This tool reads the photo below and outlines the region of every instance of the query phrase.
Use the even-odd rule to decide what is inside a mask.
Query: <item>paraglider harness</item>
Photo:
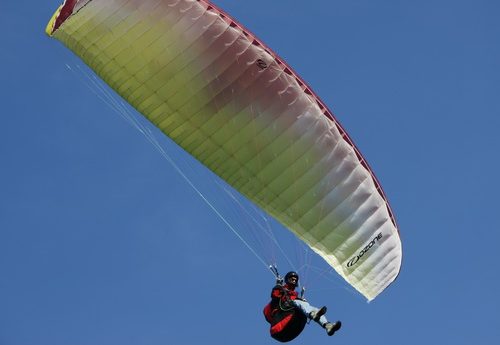
[[[266,319],[271,324],[270,331],[271,337],[281,342],[287,342],[292,340],[300,334],[304,328],[308,320],[306,315],[297,307],[292,302],[288,289],[283,286],[283,278],[281,278],[277,270],[276,266],[270,266],[271,271],[275,274],[277,285],[273,288],[273,292],[278,289],[281,293],[280,297],[276,299],[274,298],[265,306],[263,311]],[[302,300],[304,293],[304,289],[303,287],[300,297]]]

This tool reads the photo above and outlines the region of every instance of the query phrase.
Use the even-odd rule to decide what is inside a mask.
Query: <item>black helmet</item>
[[[295,277],[297,281],[296,282],[294,285],[297,285],[299,280],[299,277],[297,273],[293,271],[288,272],[285,276],[285,280],[284,278],[285,283],[289,284],[289,279],[293,277]]]

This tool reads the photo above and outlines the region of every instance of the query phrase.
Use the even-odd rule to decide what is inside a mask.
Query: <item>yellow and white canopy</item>
[[[62,42],[95,71],[103,80],[169,137],[240,192],[282,223],[322,257],[344,278],[370,301],[380,293],[398,276],[402,255],[401,243],[395,220],[381,187],[367,164],[350,139],[331,113],[311,90],[279,57],[239,24],[207,0],[67,0],[54,15],[47,28],[47,33]]]

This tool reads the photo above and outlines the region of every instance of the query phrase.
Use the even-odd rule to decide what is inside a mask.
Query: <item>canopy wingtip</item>
[[[45,29],[45,33],[50,37],[53,35],[55,28],[55,24],[58,17],[61,12],[63,5],[60,5],[58,9],[55,11],[47,25]]]

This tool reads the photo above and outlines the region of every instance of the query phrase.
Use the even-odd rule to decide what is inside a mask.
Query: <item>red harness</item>
[[[265,306],[263,311],[266,319],[271,324],[270,331],[271,337],[281,342],[286,342],[294,339],[301,333],[304,328],[308,318],[296,307],[289,302],[298,298],[298,295],[296,291],[292,289],[288,289],[286,285],[282,286],[277,285],[272,291],[271,295],[272,301]]]

